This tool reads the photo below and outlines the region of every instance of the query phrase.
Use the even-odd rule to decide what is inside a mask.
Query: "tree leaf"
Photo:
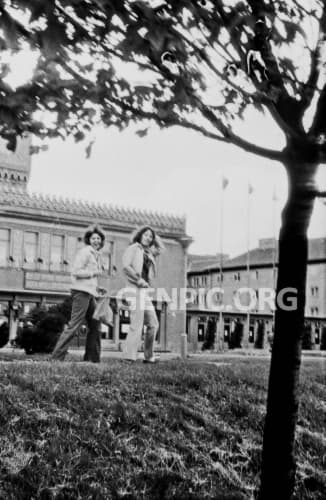
[[[145,137],[146,136],[148,132],[148,128],[147,128],[140,130],[136,131],[136,135],[141,138]]]

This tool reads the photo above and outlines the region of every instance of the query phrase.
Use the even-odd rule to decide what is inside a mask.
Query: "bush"
[[[321,337],[320,350],[326,350],[326,326],[323,326],[322,329],[321,333]]]
[[[312,335],[312,325],[308,323],[307,322],[304,326],[302,340],[302,349],[307,350],[312,350],[313,346]]]
[[[230,333],[229,340],[229,347],[230,349],[241,348],[242,346],[243,334],[244,326],[242,322],[238,320],[235,325],[234,331]]]
[[[41,320],[47,316],[48,312],[46,308],[42,306],[37,306],[32,309],[31,310],[26,317],[26,321],[33,324],[33,325],[37,325]]]
[[[52,307],[50,312],[43,308],[34,308],[29,315],[24,324],[19,330],[16,341],[16,345],[21,348],[24,349],[27,354],[42,353],[51,353],[66,322],[65,318],[62,314],[53,311]]]
[[[207,325],[205,334],[205,338],[202,346],[202,350],[206,350],[213,349],[214,347],[216,331],[216,320],[213,318],[209,318]]]
[[[50,307],[48,312],[51,313],[58,314],[64,317],[65,323],[68,323],[70,319],[71,315],[72,305],[72,300],[71,296],[69,296],[62,302],[58,304],[54,305]]]
[[[0,348],[4,347],[8,342],[9,340],[9,326],[7,322],[5,320],[0,326]]]
[[[264,348],[265,340],[265,325],[264,321],[259,321],[258,326],[257,333],[255,341],[254,347],[258,349],[262,349]]]

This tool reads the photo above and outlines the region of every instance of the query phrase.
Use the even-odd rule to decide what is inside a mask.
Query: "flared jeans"
[[[123,346],[123,356],[127,359],[136,360],[138,349],[141,343],[143,327],[146,326],[146,330],[144,334],[144,358],[147,360],[153,357],[154,341],[159,327],[159,323],[157,317],[151,298],[148,296],[145,288],[138,288],[134,287],[134,292],[132,297],[126,297],[129,304],[130,323],[128,335]]]
[[[71,294],[72,298],[72,311],[70,321],[60,336],[52,354],[52,359],[57,360],[64,360],[67,353],[69,345],[81,326],[86,323],[88,327],[88,330],[86,338],[84,361],[90,361],[95,363],[100,362],[101,342],[100,321],[93,319],[96,303],[95,297],[86,292],[76,290],[72,290]]]

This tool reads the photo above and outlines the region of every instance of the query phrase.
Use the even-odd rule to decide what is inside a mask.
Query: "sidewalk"
[[[220,360],[233,358],[235,359],[239,358],[248,359],[263,359],[270,360],[271,354],[268,350],[250,349],[234,349],[221,352],[203,351],[195,352],[188,352],[187,360],[193,360],[207,362],[220,361]],[[317,360],[326,362],[326,351],[302,351],[302,358],[305,360]],[[181,354],[177,352],[155,352],[156,356],[158,356],[161,361],[167,361],[181,359]],[[102,349],[101,356],[102,359],[122,359],[124,354],[120,351],[115,351],[106,349]],[[0,349],[0,354],[18,354],[23,355],[25,354],[24,350],[10,347],[4,347]],[[76,358],[82,358],[84,353],[84,347],[77,348],[69,348],[69,354]],[[143,359],[143,353],[139,351],[139,359]],[[29,358],[34,355],[28,355]]]
[[[206,361],[218,361],[227,358],[233,358],[270,359],[271,355],[270,350],[250,349],[233,349],[222,352],[201,351],[199,352],[188,352],[187,360]],[[315,359],[322,359],[326,361],[326,351],[302,351],[302,356],[304,360]],[[181,355],[180,352],[155,352],[156,356],[158,356],[161,361],[165,361],[181,359]],[[103,349],[101,353],[101,357],[106,359],[110,358],[115,359],[122,359],[124,354],[120,351],[115,351]],[[84,352],[84,347],[73,349],[69,349],[69,353],[78,356],[78,355],[82,356]],[[143,352],[138,352],[139,359],[143,359]]]

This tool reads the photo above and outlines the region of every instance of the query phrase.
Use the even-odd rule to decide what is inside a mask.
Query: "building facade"
[[[162,238],[166,248],[158,259],[158,271],[155,286],[164,288],[169,295],[173,287],[186,287],[186,260],[187,248],[191,240],[186,233],[186,223],[185,218],[80,201],[64,199],[60,197],[31,194],[28,190],[28,181],[31,169],[28,151],[28,140],[19,145],[18,155],[6,151],[0,154],[0,320],[9,317],[10,337],[14,337],[19,319],[33,307],[40,304],[48,305],[60,302],[70,294],[70,273],[75,254],[83,244],[82,238],[86,227],[94,223],[101,224],[107,238],[103,253],[106,274],[101,278],[101,285],[109,290],[110,296],[115,300],[117,293],[126,285],[122,270],[122,255],[129,243],[130,235],[135,228],[145,224],[153,227]],[[155,303],[160,325],[156,341],[157,349],[171,350],[179,348],[179,335],[185,331],[186,311],[169,312],[166,301],[162,300]],[[127,306],[117,304],[113,328],[103,327],[104,344],[109,348],[119,349],[128,331],[129,317]]]
[[[220,258],[215,257],[215,263],[210,262],[212,257],[189,255],[187,281],[188,289],[187,326],[188,340],[192,350],[197,350],[202,348],[208,325],[214,325],[217,339],[216,349],[227,349],[229,344],[230,336],[239,321],[243,326],[243,335],[242,347],[252,347],[256,344],[259,326],[263,325],[265,332],[265,340],[273,334],[274,304],[278,257],[277,252],[277,242],[272,239],[261,239],[257,248],[231,259],[224,256],[222,266]],[[320,349],[321,331],[326,324],[326,237],[309,240],[309,246],[305,312],[306,324],[312,328],[312,342],[315,349]],[[284,301],[285,305],[290,306],[293,299],[290,295],[279,298]]]

